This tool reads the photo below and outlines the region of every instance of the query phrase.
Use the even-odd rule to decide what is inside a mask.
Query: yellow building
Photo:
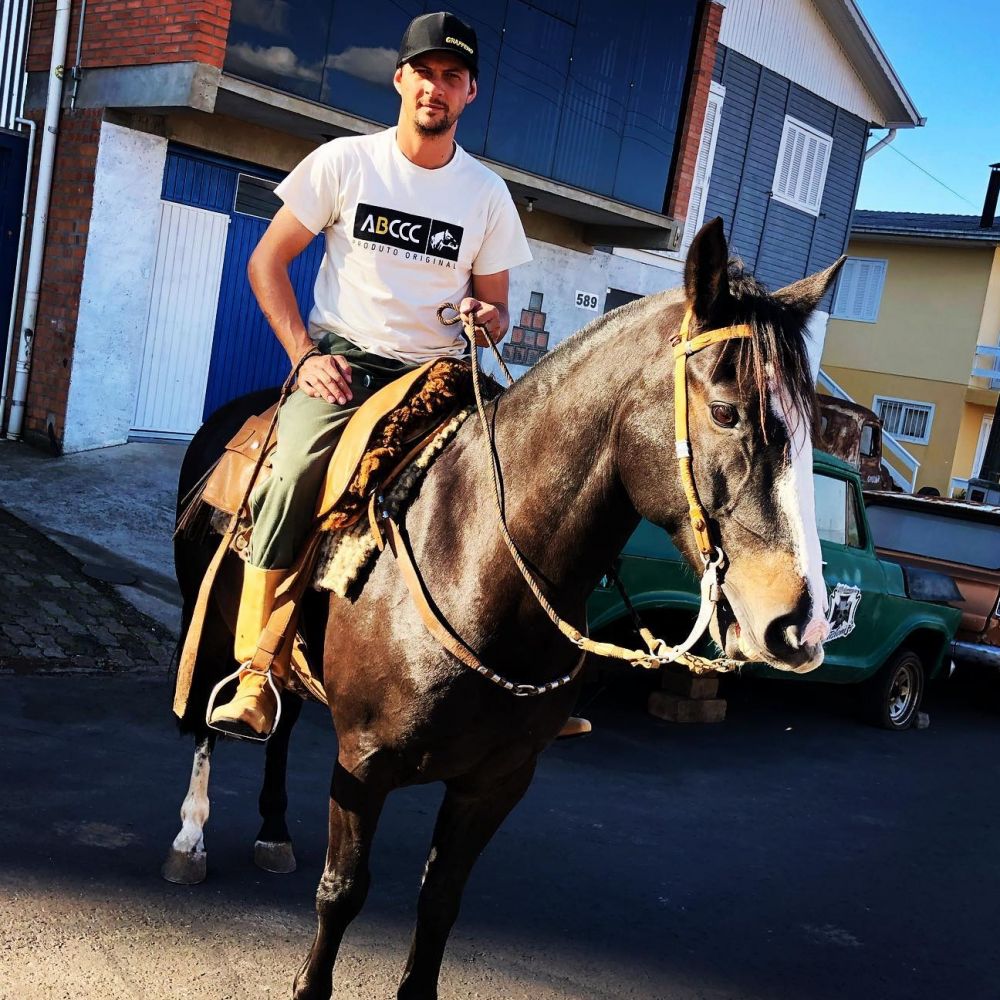
[[[855,212],[848,249],[849,259],[838,282],[824,345],[818,389],[845,396],[878,412],[884,423],[884,457],[898,483],[910,491],[932,486],[945,496],[959,494],[979,471],[1000,389],[1000,224],[994,223],[995,197],[990,211],[989,198],[983,217],[864,211]]]

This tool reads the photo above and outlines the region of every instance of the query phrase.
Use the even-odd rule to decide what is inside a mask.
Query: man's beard
[[[415,115],[414,120],[415,129],[419,135],[427,137],[441,135],[447,133],[456,123],[458,115],[451,115],[447,111],[443,111],[441,117],[429,124],[424,124]]]

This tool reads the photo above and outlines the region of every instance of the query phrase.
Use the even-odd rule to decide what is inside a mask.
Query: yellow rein
[[[490,458],[495,502],[501,534],[520,573],[547,615],[561,633],[582,651],[627,661],[650,670],[671,662],[680,662],[694,674],[733,670],[740,664],[727,658],[710,660],[689,651],[704,633],[721,594],[717,575],[725,557],[720,547],[712,546],[706,515],[700,503],[693,479],[688,428],[686,368],[686,357],[713,344],[732,339],[749,337],[753,334],[746,324],[689,336],[691,310],[687,311],[674,347],[676,444],[681,477],[689,507],[691,524],[705,565],[700,587],[701,603],[698,618],[688,638],[676,646],[669,646],[644,627],[639,632],[647,646],[647,652],[593,640],[561,618],[549,604],[509,534],[500,497],[499,473],[495,454]],[[516,684],[490,670],[479,661],[474,652],[446,629],[424,596],[402,534],[385,514],[397,559],[401,559],[410,592],[433,635],[461,662],[517,696],[537,696],[565,686],[577,676],[583,664],[582,658],[568,674],[542,685]],[[470,343],[474,393],[486,440],[490,442],[490,430],[480,391],[475,324],[465,321],[463,330]],[[462,321],[456,306],[447,303],[438,309],[438,319],[446,326]],[[495,343],[488,337],[493,354],[509,383],[513,381]],[[382,548],[381,530],[375,529],[376,538]],[[457,315],[446,320],[444,312],[450,310]]]

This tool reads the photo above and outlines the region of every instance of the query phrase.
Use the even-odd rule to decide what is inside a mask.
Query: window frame
[[[885,285],[889,259],[854,256],[849,256],[846,261],[837,281],[837,285],[831,306],[830,318],[847,321],[874,324],[878,322]],[[846,281],[849,267],[852,263],[881,264],[874,314],[873,318],[868,318],[862,315],[852,315],[838,311],[838,305],[842,291],[846,286]]]
[[[790,115],[785,114],[784,118],[781,139],[771,185],[771,198],[778,202],[816,217],[820,214],[833,145],[833,137],[821,131],[816,127]],[[812,205],[797,198],[778,191],[778,182],[781,166],[788,143],[792,140],[793,129],[798,129],[816,138],[826,147],[818,187],[816,203]],[[793,188],[797,190],[799,186],[798,180]]]
[[[932,427],[936,409],[936,404],[927,402],[879,394],[874,394],[871,408],[883,423],[883,431],[894,439],[922,445],[929,445],[932,433]],[[903,404],[904,406],[912,406],[928,412],[925,436],[921,438],[901,433],[894,432],[885,427],[885,422],[881,415],[878,405],[880,401]]]
[[[855,482],[851,479],[826,470],[814,469],[814,496],[816,491],[816,480],[821,478],[843,485],[845,489],[843,517],[844,541],[820,537],[821,544],[834,545],[841,549],[848,549],[865,552],[868,548],[867,526],[863,514],[863,502]],[[856,531],[856,540],[852,539],[851,530],[852,524]]]
[[[260,215],[254,212],[248,212],[237,207],[240,191],[240,185],[244,178],[248,180],[270,185],[272,194],[281,182],[246,171],[238,171],[237,179],[233,189],[233,199],[231,213],[270,222],[275,215],[267,216]],[[281,208],[281,199],[276,197],[279,203],[278,208]]]

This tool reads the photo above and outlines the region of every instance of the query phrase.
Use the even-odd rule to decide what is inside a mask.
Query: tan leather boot
[[[588,735],[591,733],[592,729],[591,723],[586,719],[571,716],[567,720],[555,739],[570,739]]]
[[[244,568],[244,578],[237,621],[234,648],[235,658],[241,665],[253,659],[262,631],[270,616],[274,604],[275,592],[287,574],[286,569],[265,570],[247,564]],[[265,675],[247,670],[241,673],[237,689],[232,700],[215,708],[209,722],[238,736],[242,727],[247,727],[259,736],[267,736],[273,727],[277,711],[277,701]],[[276,657],[272,667],[272,675],[277,683],[285,676],[292,643],[286,641],[282,656]]]

